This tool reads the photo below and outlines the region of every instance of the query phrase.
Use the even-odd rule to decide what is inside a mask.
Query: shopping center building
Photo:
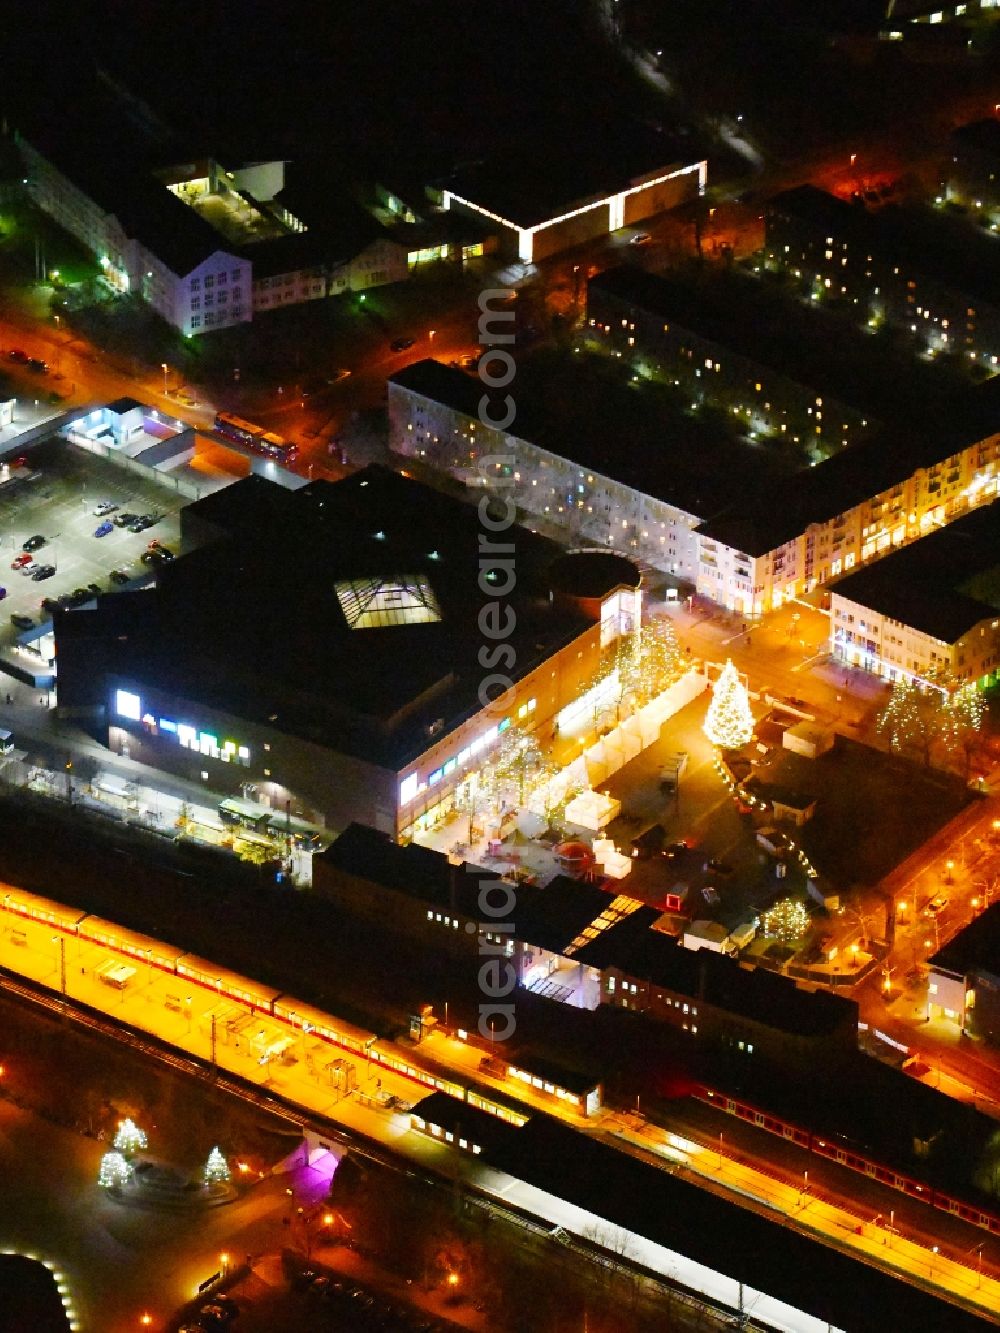
[[[373,467],[335,484],[318,481],[294,492],[253,476],[182,510],[182,543],[200,548],[158,569],[156,589],[101,598],[96,607],[57,614],[58,706],[118,753],[232,794],[250,792],[258,801],[341,828],[355,819],[399,837],[422,831],[444,817],[508,728],[515,724],[550,739],[562,714],[588,686],[610,644],[635,624],[640,610],[639,574],[628,560],[601,552],[568,557],[555,543],[506,522],[503,508],[469,506],[387,469]]]

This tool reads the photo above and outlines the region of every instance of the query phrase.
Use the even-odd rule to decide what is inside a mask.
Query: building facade
[[[769,364],[755,349],[763,350],[762,340],[754,334],[744,343],[734,320],[728,339],[724,324],[699,297],[699,291],[634,269],[615,269],[590,279],[587,292],[587,322],[591,337],[613,353],[629,360],[640,373],[653,373],[690,393],[693,404],[706,403],[737,416],[751,440],[763,435],[777,436],[806,447],[813,458],[819,459],[852,442],[859,431],[869,426],[869,416],[829,393],[792,378],[786,369],[787,356]]]
[[[1000,263],[989,240],[974,233],[934,236],[913,240],[910,218],[888,210],[876,215],[809,185],[775,195],[765,206],[766,264],[793,277],[814,300],[834,298],[856,304],[873,329],[885,321],[909,331],[933,354],[943,352],[967,358],[990,370],[1000,364],[1000,301],[996,296]]]
[[[498,431],[480,421],[478,404],[482,389],[466,375],[433,362],[422,362],[391,378],[388,386],[389,446],[402,456],[420,459],[472,486],[502,485],[524,512],[539,515],[562,528],[571,542],[593,544],[628,555],[693,581],[697,570],[697,515],[612,477],[582,465],[513,432]],[[484,470],[483,459],[503,458]]]
[[[419,362],[389,380],[390,448],[406,457],[419,458],[471,485],[487,485],[491,475],[507,486],[521,509],[560,526],[570,541],[589,542],[626,553],[690,582],[701,595],[745,617],[758,617],[946,524],[997,497],[1000,484],[1000,397],[995,380],[981,386],[919,430],[884,432],[784,480],[763,486],[761,494],[720,512],[698,514],[613,476],[599,473],[515,433],[495,430],[479,420],[482,386],[463,373],[432,362]]]

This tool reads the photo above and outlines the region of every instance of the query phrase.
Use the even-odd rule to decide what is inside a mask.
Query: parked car
[[[47,596],[41,600],[40,607],[42,611],[50,614],[59,608],[59,604],[58,600]]]
[[[670,860],[677,860],[687,855],[691,849],[687,843],[683,841],[679,841],[670,844],[663,849],[663,855]]]
[[[11,349],[8,353],[8,359],[13,362],[18,364],[27,365],[30,359],[27,353],[21,349]]]
[[[0,587],[0,600],[6,599],[7,594],[7,589],[4,587]]]
[[[34,570],[31,577],[36,582],[46,580],[57,573],[55,565],[45,564],[40,564]]]
[[[31,553],[23,551],[16,556],[11,565],[11,570],[19,570],[33,562]]]
[[[27,364],[29,369],[37,373],[44,374],[48,372],[49,368],[48,364],[43,360],[39,358],[29,358]]]
[[[28,560],[19,566],[20,574],[27,576],[33,575],[38,567],[37,562],[29,555]]]
[[[732,873],[733,867],[728,863],[718,858],[712,858],[704,863],[703,869],[705,872],[712,873],[719,875],[728,875]]]
[[[46,544],[46,538],[40,534],[35,534],[27,539],[22,546],[23,552],[33,552],[39,549]]]
[[[164,560],[168,561],[174,559],[174,552],[158,540],[149,543],[147,550],[155,553]]]
[[[639,246],[649,244],[652,238],[648,232],[638,232],[630,238],[629,244]]]
[[[135,533],[140,533],[153,526],[159,521],[159,516],[151,514],[136,516],[135,520],[128,525],[128,531]]]
[[[113,513],[117,511],[119,507],[116,503],[108,501],[101,501],[95,508],[93,512],[95,516],[102,517]]]
[[[101,538],[108,535],[114,531],[114,526],[111,520],[107,519],[98,525],[93,534],[95,538]]]
[[[140,516],[137,514],[125,512],[123,513],[117,513],[113,520],[115,526],[122,528],[128,526],[138,520]]]
[[[11,622],[15,628],[22,630],[30,629],[34,627],[34,621],[31,617],[21,614],[15,613],[10,616]]]
[[[141,563],[148,566],[158,566],[166,562],[167,558],[161,550],[146,550],[141,554],[140,559]]]
[[[405,351],[414,346],[415,339],[408,337],[400,337],[393,340],[390,345],[392,351],[397,352]]]
[[[111,582],[117,585],[127,584],[130,580],[130,575],[124,571],[119,569],[112,569],[109,574],[109,578]]]
[[[949,898],[942,894],[938,894],[930,900],[925,911],[930,915],[935,916],[941,913],[949,904]]]

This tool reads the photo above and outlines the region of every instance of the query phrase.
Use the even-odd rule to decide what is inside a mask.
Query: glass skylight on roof
[[[335,584],[335,591],[348,624],[353,629],[376,628],[398,625],[436,622],[441,619],[439,606],[429,582],[424,577],[407,575],[394,578],[378,578],[342,581]]]

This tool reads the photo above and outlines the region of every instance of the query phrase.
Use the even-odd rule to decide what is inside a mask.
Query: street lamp
[[[168,388],[167,382],[168,370],[168,363],[161,363],[161,367],[163,374],[163,392],[166,397]]]

